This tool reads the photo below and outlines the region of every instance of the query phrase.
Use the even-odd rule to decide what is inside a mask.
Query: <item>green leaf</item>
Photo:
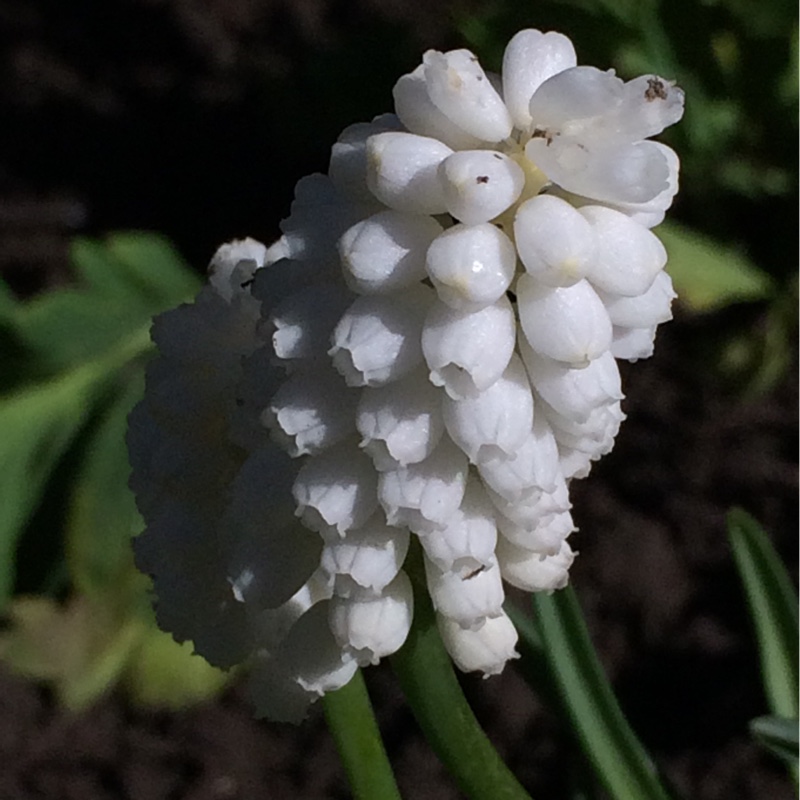
[[[770,710],[776,716],[798,718],[798,598],[790,579],[766,533],[756,520],[740,508],[733,508],[728,515],[728,532],[738,571],[744,587],[754,626],[760,654],[762,676]]]
[[[359,669],[352,680],[343,688],[325,695],[322,702],[328,727],[335,741],[346,772],[354,800],[400,800],[401,796],[398,790],[364,682],[362,674]]]
[[[391,663],[414,715],[429,743],[456,780],[461,791],[472,800],[529,800],[529,796],[502,760],[477,722],[456,678],[450,658],[441,641],[426,584],[417,545],[413,543],[406,565],[414,586],[414,614],[411,630],[404,646],[391,657]]]
[[[146,351],[150,347],[148,329],[143,329],[97,360],[82,365],[56,378],[0,398],[0,474],[4,477],[0,483],[0,610],[8,600],[14,581],[13,558],[18,537],[39,501],[41,493],[53,469],[89,418],[96,404],[118,379],[118,372],[130,359]]]
[[[75,597],[64,607],[45,597],[19,597],[11,604],[9,629],[0,635],[0,658],[15,672],[30,679],[45,681],[52,686],[61,705],[74,710],[83,709],[113,687],[145,630],[144,624],[135,618],[121,623],[113,611],[104,603],[94,603],[83,597]]]
[[[711,311],[737,302],[760,300],[768,297],[775,291],[770,277],[739,252],[675,223],[664,223],[658,229],[658,235],[665,247],[669,257],[667,268],[682,304],[695,311]]]
[[[798,734],[798,720],[775,716],[764,716],[752,720],[749,725],[751,733],[763,746],[775,755],[796,768],[798,760],[800,745]]]
[[[76,272],[83,282],[81,286],[42,294],[19,306],[13,320],[19,340],[33,352],[42,372],[52,374],[96,357],[117,344],[134,331],[148,324],[154,315],[190,298],[198,288],[198,280],[188,269],[171,246],[160,237],[149,234],[120,234],[111,235],[105,243],[79,238],[73,243],[72,258]]]
[[[666,800],[669,796],[659,781],[654,764],[625,719],[593,647],[578,601],[572,587],[551,594],[537,593],[533,595],[536,623],[551,670],[551,676],[559,691],[561,700],[583,749],[597,776],[610,796],[618,800]]]
[[[86,454],[75,482],[66,534],[66,552],[72,586],[80,593],[92,598],[102,597],[111,593],[121,596],[127,588],[135,594],[145,590],[141,581],[132,581],[132,576],[143,577],[134,570],[131,538],[141,531],[143,524],[128,484],[130,471],[125,440],[128,415],[142,393],[141,374],[137,374],[108,409],[87,443]]]
[[[182,709],[215,696],[229,682],[231,675],[210,665],[201,657],[193,653],[193,645],[188,642],[179,645],[170,635],[159,630],[151,614],[146,617],[147,627],[135,650],[131,654],[123,679],[125,688],[133,701],[146,707],[159,708]]]

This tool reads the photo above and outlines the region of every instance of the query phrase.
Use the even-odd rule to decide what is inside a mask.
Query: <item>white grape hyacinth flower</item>
[[[148,527],[135,543],[138,566],[153,576],[159,623],[217,666],[250,662],[251,693],[259,715],[299,722],[311,702],[348,682],[359,666],[376,662],[401,647],[413,622],[413,587],[428,587],[443,642],[460,669],[496,675],[516,653],[517,632],[503,611],[504,582],[529,591],[554,591],[566,585],[574,556],[568,483],[589,473],[593,462],[612,449],[624,412],[617,359],[636,360],[651,355],[657,325],[670,319],[673,293],[663,247],[654,232],[678,189],[678,158],[668,146],[648,140],[682,117],[684,93],[669,81],[651,74],[625,82],[611,72],[578,65],[572,43],[562,34],[524,29],[507,44],[500,76],[487,74],[470,51],[426,52],[419,67],[396,82],[394,113],[348,127],[333,146],[328,174],[301,179],[281,238],[268,248],[250,239],[223,244],[211,262],[209,283],[194,301],[156,319],[152,335],[161,355],[149,367],[145,397],[131,416],[128,440],[133,468],[131,483]]]

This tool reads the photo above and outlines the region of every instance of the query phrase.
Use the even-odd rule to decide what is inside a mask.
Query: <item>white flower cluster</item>
[[[563,588],[573,558],[568,484],[611,449],[623,415],[617,360],[650,356],[657,324],[669,319],[673,295],[664,248],[650,229],[661,221],[677,189],[678,161],[672,149],[647,139],[682,117],[683,93],[656,75],[623,82],[612,73],[577,65],[572,43],[561,34],[526,30],[515,35],[505,51],[502,77],[486,73],[470,51],[428,52],[419,67],[394,86],[395,112],[346,129],[332,149],[329,173],[301,179],[281,239],[268,249],[250,239],[223,246],[212,261],[210,282],[194,303],[159,317],[152,333],[161,355],[149,368],[146,397],[130,418],[133,487],[149,527],[136,543],[138,565],[154,576],[159,623],[218,666],[251,660],[253,695],[260,712],[278,720],[300,719],[310,701],[348,681],[357,668],[397,651],[407,636],[413,613],[411,582],[402,568],[413,536],[424,551],[425,575],[444,643],[459,668],[496,674],[515,653],[516,632],[503,610],[503,581],[532,592]]]

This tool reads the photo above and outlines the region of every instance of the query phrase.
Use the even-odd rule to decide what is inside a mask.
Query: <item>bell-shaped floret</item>
[[[298,723],[305,717],[309,705],[327,692],[339,689],[350,681],[358,668],[357,662],[335,639],[328,623],[330,601],[320,601],[313,606],[297,620],[279,646],[272,652],[265,651],[256,657],[251,666],[248,686],[250,698],[254,705],[257,716],[267,717],[274,721]]]
[[[408,529],[388,526],[382,512],[375,512],[362,527],[348,530],[343,538],[335,530],[324,533],[325,542],[320,561],[321,567],[328,573],[337,577],[337,594],[347,597],[346,583],[379,592],[396,577],[405,559],[408,550],[410,535]],[[342,576],[346,576],[350,581],[341,581]]]
[[[379,386],[401,378],[422,363],[421,332],[427,311],[434,299],[434,292],[426,286],[418,285],[397,296],[364,296],[355,300],[338,322],[332,336],[333,347],[328,351],[336,368],[343,376],[348,386]]]
[[[430,98],[425,77],[425,64],[420,64],[412,73],[402,76],[394,86],[393,93],[396,113],[409,132],[439,140],[455,150],[473,149],[481,143],[480,139],[467,133],[461,129],[446,115],[435,106]]]
[[[632,362],[652,356],[657,328],[656,326],[645,328],[614,328],[611,350],[615,358],[627,360]]]
[[[530,346],[540,354],[575,367],[586,366],[610,348],[612,334],[610,321],[602,302],[587,280],[582,280],[572,286],[552,288],[539,283],[531,276],[526,274],[519,277],[516,285],[520,322],[525,336]]]
[[[441,182],[438,176],[438,165],[454,151],[438,140],[403,132],[387,132],[372,136],[367,143],[367,185],[376,198],[390,208],[403,212],[415,214],[444,214],[447,209]]]
[[[468,471],[467,456],[445,435],[432,454],[422,462],[386,471],[380,474],[378,488],[380,502],[383,507],[390,525],[407,526],[413,531],[420,532],[446,527],[460,506],[464,496]]]
[[[430,380],[436,386],[442,386],[450,397],[456,399],[473,396],[491,386],[504,372],[511,358],[515,343],[515,318],[513,309],[507,297],[502,297],[495,303],[475,312],[453,310],[442,302],[434,303],[425,321],[422,336],[422,349],[430,371]]]
[[[632,220],[624,213],[602,206],[585,206],[578,211],[591,225],[595,236],[595,251],[589,267],[587,278],[596,288],[609,293],[631,297],[643,294],[651,287],[654,280],[667,262],[667,254],[659,239],[650,231]]]
[[[318,365],[313,369],[300,371],[288,377],[271,399],[262,416],[264,423],[271,429],[274,439],[292,457],[318,453],[354,433],[354,416],[358,394],[346,386],[341,376],[326,365]]]
[[[342,536],[348,530],[362,526],[377,508],[376,486],[377,478],[372,462],[357,446],[355,441],[346,441],[324,451],[318,455],[308,458],[301,468],[294,483],[292,491],[298,506],[296,513],[307,527],[317,532],[328,526],[335,527]]]
[[[335,284],[321,284],[304,289],[290,296],[276,306],[263,323],[259,332],[263,339],[271,342],[276,357],[282,361],[298,359],[310,359],[323,357],[328,347],[331,332],[344,311],[352,301],[353,295],[344,286]]]
[[[360,221],[346,231],[339,241],[338,247],[345,279],[353,290],[362,294],[382,294],[413,285],[426,277],[425,260],[428,247],[442,231],[442,227],[434,218],[424,215],[412,215],[390,210],[386,210]]]
[[[470,51],[461,49],[444,53],[432,50],[425,53],[423,57],[424,73],[428,94],[433,104],[460,128],[470,135],[487,142],[499,142],[507,138],[511,133],[513,125],[509,112],[475,57]]]
[[[481,626],[487,618],[501,616],[504,594],[500,570],[494,561],[489,567],[480,567],[464,575],[451,571],[443,571],[426,557],[424,562],[428,588],[435,610],[464,627],[475,630]]]
[[[541,491],[553,491],[560,477],[558,448],[549,424],[544,416],[534,412],[532,428],[522,440],[517,449],[511,454],[499,453],[490,458],[482,459],[478,465],[478,470],[483,482],[495,492],[512,503],[523,500]]]
[[[402,130],[403,126],[398,118],[392,114],[382,114],[368,123],[356,123],[344,129],[333,146],[331,152],[328,175],[335,187],[344,195],[360,204],[366,205],[375,204],[376,200],[367,186],[367,142],[370,137],[379,133]]]
[[[594,236],[591,225],[571,204],[560,198],[548,195],[539,195],[525,201],[517,208],[514,224],[514,234],[519,255],[528,273],[547,285],[554,286],[570,286],[585,277],[594,254]]]
[[[265,264],[267,248],[261,242],[248,237],[242,240],[234,240],[219,247],[212,258],[208,268],[209,283],[219,294],[225,300],[230,302],[235,294],[242,291],[243,286],[251,280],[256,270],[262,268]]]
[[[576,529],[570,511],[557,511],[541,516],[536,523],[526,526],[515,523],[502,516],[498,516],[498,531],[504,539],[521,548],[543,555],[554,555],[558,553],[564,540]]]
[[[559,476],[556,482],[556,487],[551,491],[537,491],[516,502],[510,501],[487,486],[487,493],[501,516],[497,517],[498,529],[502,531],[505,522],[503,517],[513,523],[527,529],[532,529],[542,520],[550,515],[567,511],[571,508],[568,489],[563,477]]]
[[[274,608],[289,600],[308,580],[318,565],[322,546],[320,538],[296,522],[290,490],[296,473],[296,465],[273,445],[251,455],[228,489],[229,503],[219,525],[219,542],[225,553],[223,560],[226,566],[226,573],[236,599],[257,609]]]
[[[497,534],[495,522],[495,510],[478,479],[472,476],[468,480],[463,500],[459,509],[448,522],[445,528],[420,534],[420,541],[427,557],[443,572],[454,572],[463,577],[479,568],[488,567],[493,563]]]
[[[541,591],[552,591],[563,588],[567,585],[569,578],[569,569],[575,556],[568,543],[563,541],[558,553],[554,555],[544,555],[524,549],[509,542],[501,535],[498,540],[497,555],[502,577],[510,584],[526,591],[534,592]]]
[[[372,458],[377,469],[382,471],[422,461],[430,455],[438,444],[444,430],[444,424],[441,411],[442,393],[427,380],[427,375],[422,371],[418,371],[385,387],[366,388],[362,391],[356,415],[356,425],[363,438],[361,445]]]
[[[536,91],[542,83],[553,75],[575,66],[577,62],[575,51],[571,41],[564,35],[554,32],[543,33],[533,29],[527,29],[519,32],[512,37],[505,49],[502,70],[503,97],[516,127],[522,130],[530,129],[532,121],[530,110],[530,101]]]
[[[440,614],[437,617],[437,625],[445,647],[459,669],[465,672],[479,671],[484,673],[484,677],[501,674],[507,661],[520,657],[515,648],[518,640],[516,628],[506,614],[502,614],[496,617],[486,619],[485,623],[476,630],[463,627],[453,620]]]
[[[490,221],[508,209],[519,197],[525,184],[525,176],[521,167],[509,157],[496,151],[478,150],[467,150],[453,153],[440,163],[439,172],[448,212],[456,219],[467,225],[474,225]]]
[[[651,286],[645,293],[635,297],[629,297],[601,292],[598,292],[605,306],[611,321],[615,328],[649,328],[672,319],[671,302],[677,296],[673,288],[671,278],[667,272],[662,271],[657,274]]]
[[[552,408],[564,417],[577,422],[585,422],[595,408],[622,399],[621,381],[618,367],[612,353],[606,352],[582,369],[571,368],[563,363],[538,354],[521,341],[520,350],[533,386],[539,396]]]
[[[516,262],[516,252],[513,244],[503,232],[490,223],[470,225],[455,225],[436,238],[428,249],[426,263],[427,272],[441,301],[452,308],[465,311],[478,311],[486,306],[494,303],[504,296],[515,274]]]
[[[344,649],[345,653],[353,656],[360,665],[377,664],[381,658],[393,654],[402,646],[409,632],[413,613],[413,594],[411,582],[406,574],[401,571],[392,582],[379,593],[364,589],[354,591],[346,597],[334,595],[330,603],[330,626],[336,640]]]
[[[528,378],[521,359],[515,354],[501,377],[487,389],[473,397],[457,400],[446,397],[442,406],[445,426],[452,439],[467,455],[472,463],[514,453],[531,431],[533,422],[533,398]]]

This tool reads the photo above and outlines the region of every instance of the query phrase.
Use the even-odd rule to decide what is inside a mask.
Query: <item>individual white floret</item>
[[[586,276],[595,287],[609,293],[626,296],[638,296],[646,292],[666,263],[667,254],[659,239],[650,231],[632,220],[624,213],[602,206],[585,206],[578,211],[591,224],[595,238],[595,250]]]
[[[470,226],[490,221],[508,209],[519,197],[525,184],[525,175],[521,167],[509,157],[496,151],[480,150],[463,150],[452,154],[442,161],[438,170],[448,211],[454,218]]]
[[[605,306],[612,324],[617,328],[649,328],[672,319],[671,304],[676,295],[673,288],[671,278],[667,272],[661,271],[656,277],[651,286],[645,293],[636,297],[628,297],[601,292],[597,292]]]
[[[280,227],[283,234],[278,250],[268,249],[267,256],[270,260],[282,257],[314,263],[320,268],[335,268],[335,246],[342,233],[357,221],[377,209],[373,200],[367,205],[354,202],[343,195],[326,175],[314,174],[303,178],[295,186],[295,198],[292,204],[289,217],[281,222]]]
[[[549,286],[570,286],[585,277],[595,252],[594,234],[591,225],[571,204],[560,198],[548,195],[539,195],[525,201],[517,208],[514,224],[514,233],[519,256],[527,272]]]
[[[442,302],[434,302],[426,319],[422,334],[422,348],[430,373],[430,380],[434,385],[443,387],[449,396],[455,399],[473,396],[491,386],[504,372],[514,351],[516,328],[514,311],[507,297],[502,297],[495,303],[475,312],[453,310]]]
[[[248,282],[253,276],[256,270],[264,266],[266,255],[266,247],[261,242],[248,237],[242,240],[234,240],[219,247],[212,258],[208,268],[209,283],[213,286],[223,299],[230,300],[235,293],[236,286],[231,284],[235,274],[240,289],[242,284]]]
[[[481,671],[485,677],[500,674],[508,661],[520,657],[515,648],[519,637],[516,628],[504,612],[499,617],[489,618],[477,631],[464,628],[454,621],[442,615],[437,615],[437,625],[445,647],[459,669],[465,672]]]
[[[542,83],[553,75],[577,64],[577,58],[571,41],[564,35],[554,32],[543,33],[537,30],[527,29],[519,32],[512,37],[505,49],[502,70],[503,98],[517,128],[529,131],[532,121],[529,107],[532,96]]]
[[[379,133],[402,130],[403,126],[398,118],[392,114],[384,114],[374,118],[371,123],[357,123],[349,126],[343,130],[332,147],[328,175],[333,183],[340,192],[360,204],[368,205],[377,203],[367,185],[367,142],[370,137]]]
[[[227,578],[237,601],[259,608],[275,608],[288,600],[307,582],[318,566],[322,545],[320,538],[296,522],[291,491],[296,472],[296,463],[275,447],[270,446],[251,455],[227,490],[227,507],[219,522],[218,543],[220,550],[220,566]]]
[[[487,492],[495,507],[502,516],[513,523],[527,529],[532,529],[542,520],[550,515],[567,511],[571,508],[568,489],[563,477],[559,476],[556,483],[556,488],[551,491],[537,491],[519,501],[511,502],[487,486]],[[505,521],[498,515],[497,520],[498,527],[501,531]]]
[[[488,567],[493,563],[497,534],[495,519],[496,512],[480,482],[472,475],[468,480],[462,503],[443,529],[420,534],[419,538],[426,555],[443,572],[454,572],[463,577],[481,567]]]
[[[554,555],[558,553],[564,540],[576,529],[570,511],[558,511],[541,516],[536,523],[528,526],[519,525],[500,515],[497,517],[498,531],[505,539],[518,547],[543,555]]]
[[[374,135],[367,141],[367,185],[376,198],[390,208],[403,212],[421,214],[441,214],[447,211],[441,183],[438,176],[438,165],[454,151],[438,140],[403,132],[388,132]]]
[[[621,379],[616,361],[610,352],[606,352],[582,369],[573,368],[563,363],[538,354],[524,342],[520,342],[520,350],[533,387],[541,398],[560,415],[576,422],[584,422],[596,408],[622,399]]]
[[[378,663],[380,659],[397,651],[406,640],[410,627],[413,613],[413,593],[411,583],[407,575],[401,571],[392,582],[377,594],[368,590],[355,591],[345,598],[334,595],[331,601],[329,621],[332,632],[346,654],[351,654],[361,666]]]
[[[390,525],[407,525],[412,531],[419,532],[446,527],[461,504],[464,496],[468,471],[467,456],[445,435],[432,454],[422,462],[386,471],[380,474],[378,487],[379,499]]]
[[[276,306],[265,320],[259,331],[261,337],[271,343],[276,357],[283,361],[318,358],[324,356],[332,330],[354,297],[343,285],[322,284],[310,287],[288,297]]]
[[[465,311],[477,311],[494,303],[504,296],[514,276],[516,267],[516,252],[513,244],[503,232],[490,223],[455,225],[437,237],[429,247],[426,260],[427,273],[435,287],[440,300],[452,308]]]
[[[428,381],[426,373],[420,370],[385,387],[366,388],[362,391],[356,415],[356,426],[363,437],[361,445],[372,458],[377,469],[381,471],[420,462],[429,456],[438,444],[444,430],[441,407],[442,403],[442,393]]]
[[[501,377],[488,388],[473,397],[457,400],[445,396],[442,407],[445,426],[450,436],[475,464],[504,454],[512,455],[525,440],[532,429],[533,419],[533,398],[528,377],[521,359],[515,354]]]
[[[500,570],[496,562],[487,567],[480,567],[465,574],[449,571],[443,571],[426,557],[424,562],[428,588],[435,610],[464,627],[474,630],[478,628],[489,618],[501,616],[504,594]]]
[[[343,535],[348,530],[362,526],[377,508],[376,488],[377,477],[371,461],[357,446],[355,441],[346,441],[307,459],[301,468],[294,483],[292,493],[298,505],[297,514],[308,528],[317,532],[327,526],[333,526]]]
[[[506,107],[473,54],[463,49],[443,53],[431,50],[423,55],[424,73],[428,94],[434,105],[460,128],[469,134],[487,142],[500,142],[511,134],[513,123]]]
[[[321,567],[328,573],[338,577],[337,594],[345,597],[348,593],[340,579],[342,575],[350,578],[350,584],[379,592],[395,578],[403,564],[408,550],[410,535],[408,529],[388,526],[382,512],[377,512],[360,528],[348,530],[343,538],[336,530],[323,532],[325,541],[320,560]]]
[[[434,218],[423,215],[412,215],[386,209],[357,223],[346,231],[339,240],[338,249],[347,283],[355,291],[362,294],[381,294],[410,286],[426,277],[425,261],[427,249],[437,236],[442,233],[442,227]]]
[[[255,271],[249,287],[252,297],[259,302],[262,320],[268,317],[269,313],[283,300],[323,280],[335,278],[334,270],[321,270],[318,264],[312,262],[300,261],[283,257]]]
[[[264,422],[271,430],[275,441],[293,457],[318,453],[354,433],[354,416],[358,395],[346,386],[341,376],[325,365],[320,365],[313,369],[300,371],[288,377],[271,399],[262,416]]]
[[[480,138],[471,135],[461,129],[447,116],[434,105],[429,96],[425,76],[425,64],[420,64],[412,73],[402,76],[394,86],[393,93],[396,114],[408,130],[412,133],[440,140],[455,150],[473,149],[481,143]]]
[[[520,275],[516,285],[520,323],[526,338],[531,347],[541,354],[574,367],[586,366],[610,348],[612,334],[610,321],[602,302],[587,280],[582,280],[572,286],[553,288],[545,286],[528,274]]]
[[[623,328],[614,327],[613,332],[613,339],[611,347],[611,351],[616,358],[627,360],[632,362],[652,356],[657,329],[656,325],[648,328]]]
[[[478,471],[484,483],[498,494],[511,502],[518,502],[542,491],[550,492],[554,490],[560,476],[558,448],[550,426],[543,414],[534,413],[532,428],[511,455],[499,453],[490,458],[482,459],[478,465]]]
[[[423,322],[434,297],[432,290],[420,284],[396,296],[364,296],[357,298],[342,316],[335,328],[332,337],[333,346],[328,350],[334,366],[343,376],[348,386],[379,386],[401,378],[422,363],[423,356],[420,342]]]
[[[558,553],[551,556],[539,554],[516,546],[500,536],[498,540],[497,555],[498,561],[503,578],[510,584],[526,591],[552,591],[564,588],[569,581],[569,569],[575,556],[568,543],[564,540]]]
[[[265,716],[274,721],[299,723],[305,716],[309,705],[327,692],[340,688],[348,683],[358,668],[358,664],[349,653],[345,653],[331,632],[328,621],[330,600],[317,603],[301,616],[275,651],[258,654],[251,666],[248,685],[249,695],[258,716]]]

